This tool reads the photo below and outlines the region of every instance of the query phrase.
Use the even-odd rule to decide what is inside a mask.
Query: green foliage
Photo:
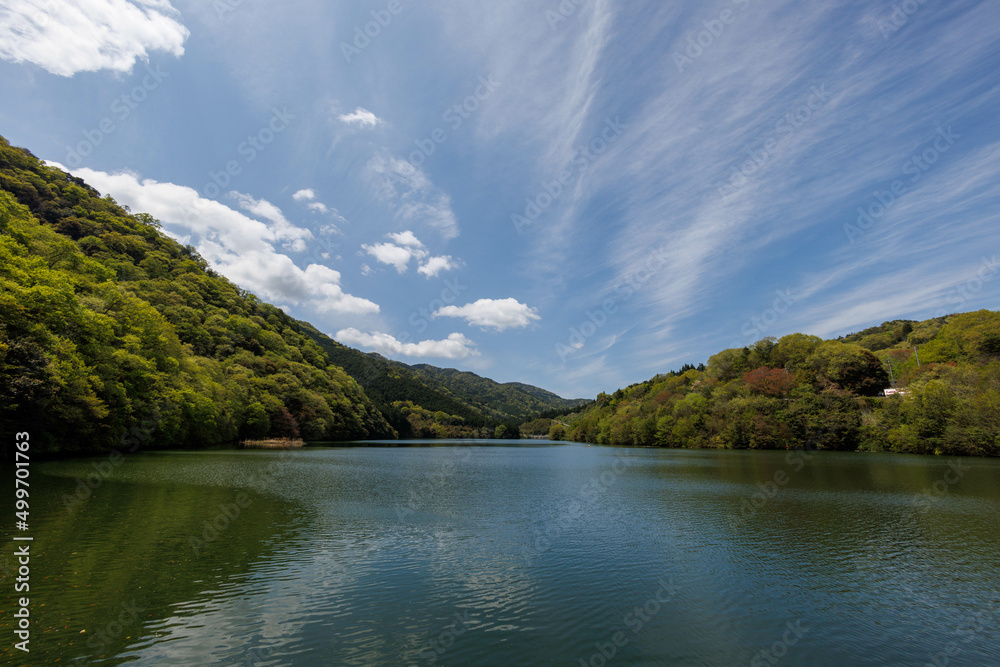
[[[563,435],[570,440],[603,444],[697,448],[770,449],[799,448],[852,451],[858,450],[998,456],[1000,447],[1000,312],[980,311],[922,322],[896,321],[830,342],[802,334],[763,340],[747,348],[726,350],[710,358],[707,367],[662,375],[611,394],[600,394],[593,405],[563,419],[569,423]],[[887,371],[890,358],[902,396],[883,397],[878,394],[890,384]],[[888,347],[879,338],[877,354],[855,342],[887,335]],[[912,341],[920,339],[919,368]]]
[[[569,412],[586,403],[583,399],[569,400],[533,386],[519,383],[501,384],[471,373],[425,365],[409,365],[387,359],[378,354],[358,351],[330,339],[306,323],[299,323],[303,330],[318,344],[334,363],[341,367],[362,386],[391,424],[404,437],[409,427],[415,437],[425,438],[436,437],[428,424],[408,418],[402,419],[398,411],[405,404],[450,416],[451,420],[447,425],[466,427],[458,437],[487,437],[502,423],[513,423],[543,414],[550,417]],[[470,436],[469,433],[489,433],[481,436]]]
[[[493,437],[496,439],[520,439],[521,437],[518,426],[514,424],[500,424],[494,431]]]
[[[201,257],[160,233],[158,221],[145,214],[133,216],[77,179],[0,140],[0,426],[4,431],[29,430],[40,454],[84,454],[120,447],[136,428],[148,434],[140,443],[146,447],[202,447],[246,437],[274,437],[296,434],[315,441],[395,436],[393,430],[363,392],[290,317],[211,272]]]

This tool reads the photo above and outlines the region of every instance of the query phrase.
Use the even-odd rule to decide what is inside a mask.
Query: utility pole
[[[892,365],[892,361],[891,356],[887,358],[887,363],[889,368],[891,383],[892,387],[895,388],[895,383]]]
[[[919,356],[918,348],[915,344],[914,348],[914,352],[916,356],[916,359],[918,368],[920,367],[920,363]]]

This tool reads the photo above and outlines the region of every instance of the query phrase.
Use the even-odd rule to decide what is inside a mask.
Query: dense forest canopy
[[[214,273],[197,253],[165,236],[150,215],[130,213],[77,179],[0,140],[0,424],[5,432],[29,429],[38,453],[82,453],[107,450],[129,441],[147,447],[202,447],[243,438],[288,436],[320,440],[392,437],[396,434],[353,379],[336,366],[292,318]]]
[[[764,339],[746,348],[725,350],[711,357],[706,367],[685,367],[681,372],[662,375],[610,394],[599,394],[596,403],[580,413],[548,420],[552,438],[615,445],[756,449],[797,448],[1000,456],[1000,313],[986,310],[916,322],[899,319],[834,341],[802,334]],[[533,433],[546,425],[539,421],[524,429]],[[881,396],[887,388],[899,389],[899,393]]]

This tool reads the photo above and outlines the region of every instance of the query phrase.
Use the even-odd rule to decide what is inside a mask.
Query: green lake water
[[[113,467],[106,457],[31,465],[31,654],[13,650],[15,544],[5,519],[0,569],[0,663],[14,665],[120,664],[149,665],[725,665],[1000,665],[1000,461],[833,453],[692,451],[592,447],[574,444],[441,441],[415,446],[309,448],[290,452],[248,451],[134,453]],[[13,504],[13,468],[7,467],[0,486],[5,508]]]

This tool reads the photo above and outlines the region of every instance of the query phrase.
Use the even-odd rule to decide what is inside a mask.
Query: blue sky
[[[896,318],[916,318],[998,306],[1000,183],[1000,7],[989,1],[770,2],[743,0],[683,4],[634,0],[297,2],[144,0],[11,0],[0,11],[0,135],[71,171],[120,202],[158,217],[172,236],[195,246],[223,275],[345,343],[403,361],[472,370],[500,381],[525,381],[571,397],[591,397],[769,335],[800,331],[830,337]]]

